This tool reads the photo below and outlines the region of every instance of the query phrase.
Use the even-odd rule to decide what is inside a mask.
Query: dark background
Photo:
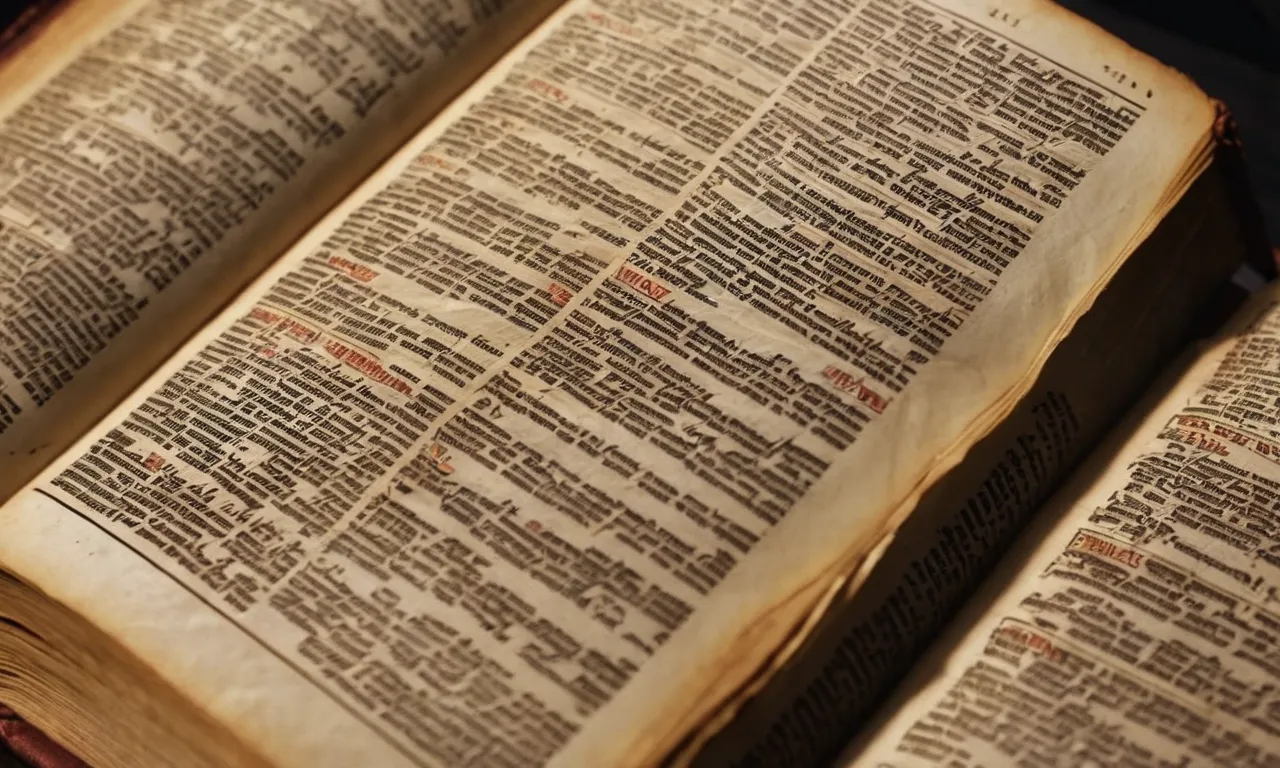
[[[1191,76],[1203,90],[1227,104],[1237,119],[1254,192],[1265,217],[1271,246],[1280,248],[1280,0],[1057,0],[1062,5],[1091,20],[1145,52]]]
[[[1192,3],[1186,0],[1058,0],[1062,5],[1091,20],[1144,51],[1191,76],[1206,92],[1229,105],[1238,123],[1253,190],[1263,214],[1272,246],[1280,249],[1280,0],[1211,0]],[[16,22],[25,26],[35,17],[31,8],[54,6],[59,0],[0,0],[0,41],[4,40],[4,30]],[[0,746],[0,768],[20,768],[24,765]]]

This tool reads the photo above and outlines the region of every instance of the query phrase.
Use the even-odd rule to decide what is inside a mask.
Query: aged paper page
[[[1045,356],[1143,233],[1205,143],[1213,110],[1187,81],[1115,45],[1103,60],[1095,31],[1050,5],[1012,3],[997,12],[914,2],[583,2],[568,5],[435,123],[27,493],[4,510],[0,561],[115,636],[280,764],[339,765],[358,748],[421,765],[544,763],[607,765],[649,761],[750,678],[934,478],[1021,396]],[[90,547],[124,592],[68,578],[53,562]]]
[[[499,15],[502,3],[447,0],[202,1],[157,0],[141,4],[74,3],[49,23],[48,32],[0,68],[0,368],[0,498],[7,497],[133,387],[205,319],[491,61],[546,2],[526,3],[517,14]]]
[[[847,747],[853,728],[868,721],[1009,550],[1016,536],[1150,386],[1152,375],[1186,347],[1191,333],[1206,327],[1205,298],[1221,304],[1226,282],[1245,249],[1233,208],[1224,192],[1220,166],[1202,176],[1128,260],[1048,361],[1032,389],[1015,410],[967,453],[963,462],[925,492],[868,577],[846,598],[835,602],[799,652],[767,681],[705,749],[698,752],[698,766],[734,765],[779,768],[826,765]]]
[[[848,755],[845,764],[897,766],[932,765],[1270,765],[1280,761],[1280,728],[1275,700],[1280,671],[1276,657],[1277,601],[1276,510],[1280,495],[1280,431],[1276,427],[1280,390],[1280,292],[1273,288],[1243,311],[1238,330],[1207,351],[1141,423],[1121,434],[1056,502],[1006,565],[888,710],[888,722]]]

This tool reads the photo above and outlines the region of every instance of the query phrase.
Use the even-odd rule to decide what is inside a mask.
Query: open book
[[[97,766],[180,765],[410,766],[643,765],[669,761],[800,763],[834,748],[915,658],[980,572],[1182,343],[1196,309],[1247,257],[1253,237],[1222,112],[1188,80],[1044,0],[585,0],[509,3],[479,0],[78,0],[10,54],[0,73],[0,698]],[[1134,533],[1117,511],[1099,537],[1133,547],[1166,529]],[[932,729],[930,703],[901,710]]]

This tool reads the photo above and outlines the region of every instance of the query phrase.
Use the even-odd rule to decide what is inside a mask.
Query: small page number
[[[994,8],[989,11],[989,17],[995,20],[1015,28],[1019,26],[1021,19],[1017,16]]]
[[[1124,86],[1128,86],[1130,90],[1139,90],[1139,83],[1127,73],[1119,69],[1108,64],[1103,64],[1103,70],[1117,85]],[[1153,94],[1152,90],[1146,89],[1145,93],[1147,98],[1151,98]]]
[[[1115,83],[1121,85],[1128,84],[1136,88],[1136,82],[1126,73],[1108,64],[1103,64],[1103,71],[1108,74]]]

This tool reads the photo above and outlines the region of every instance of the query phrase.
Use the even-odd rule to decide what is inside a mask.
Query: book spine
[[[1239,234],[1246,247],[1246,262],[1269,281],[1277,277],[1277,261],[1280,257],[1280,249],[1273,249],[1266,235],[1264,218],[1253,192],[1253,187],[1244,157],[1246,149],[1232,112],[1224,102],[1214,100],[1217,116],[1214,123],[1215,161],[1222,170],[1228,201],[1236,213],[1239,224]]]

